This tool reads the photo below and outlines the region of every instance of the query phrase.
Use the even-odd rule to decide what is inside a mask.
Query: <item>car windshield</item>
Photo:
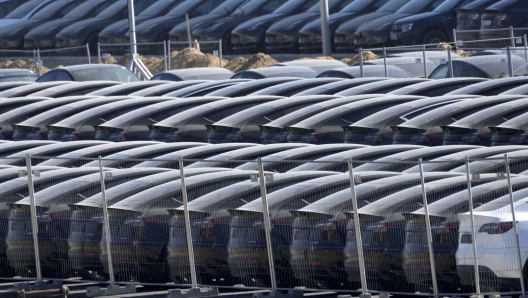
[[[128,83],[129,82],[135,82],[139,80],[134,74],[124,68],[118,67],[109,68],[93,67],[88,68],[84,68],[70,71],[76,81],[115,81]]]
[[[32,16],[31,15],[30,19],[49,19],[51,15],[55,15],[57,12],[61,12],[58,17],[61,17],[64,13],[65,12],[69,12],[81,3],[81,1],[59,1],[57,2],[53,2],[53,4],[49,5],[48,5],[44,8],[40,10]]]
[[[154,17],[162,15],[164,15],[166,10],[182,2],[184,0],[174,0],[170,1],[159,1],[151,5],[138,15],[139,16],[143,16]]]
[[[230,12],[237,8],[240,4],[244,2],[244,3],[247,1],[235,0],[227,0],[221,4],[213,10],[212,10],[210,14],[223,14],[227,12]]]
[[[35,75],[27,74],[0,74],[0,82],[9,82],[24,81],[35,82],[38,77],[35,73]]]
[[[463,9],[471,10],[476,9],[484,8],[490,5],[493,0],[476,0],[478,1],[474,1],[466,5],[462,6]]]
[[[127,2],[122,0],[120,1],[115,3],[97,15],[98,18],[112,18],[117,14],[118,14],[123,10],[127,8]]]
[[[492,5],[487,8],[487,9],[494,10],[500,10],[506,8],[511,5],[516,3],[520,1],[518,0],[502,0],[504,1],[500,1],[495,4]]]
[[[194,0],[187,0],[189,1],[185,1],[182,3],[173,8],[167,15],[168,16],[177,17],[181,17],[185,15],[187,13],[195,6],[196,6],[196,1]]]
[[[29,1],[18,7],[5,17],[5,19],[18,19],[22,18],[35,8],[42,3],[42,0],[32,0],[34,1]]]
[[[412,0],[406,4],[398,10],[396,11],[399,13],[418,13],[420,12],[428,6],[431,2],[436,1],[444,1],[442,0]]]
[[[439,5],[434,11],[436,12],[440,12],[445,13],[443,12],[448,12],[460,6],[463,4],[469,2],[466,0],[446,0],[446,1]]]
[[[356,0],[352,1],[344,1],[347,5],[340,11],[342,12],[351,13],[355,12],[359,12],[363,10],[368,4],[372,2],[372,0]],[[377,0],[378,2],[380,1],[378,0]]]
[[[379,12],[388,12],[390,13],[395,12],[403,6],[409,2],[409,0],[394,0],[390,1],[378,9]]]
[[[255,13],[261,6],[263,2],[263,0],[252,0],[238,8],[232,15],[234,16],[238,16],[247,14],[250,15]]]
[[[290,0],[283,4],[274,11],[273,13],[284,14],[291,13],[298,9],[297,8],[303,4],[304,0]]]
[[[101,5],[100,2],[106,2],[103,0],[91,0],[93,1],[88,1],[81,4],[72,10],[63,17],[66,18],[83,18],[91,13],[91,12],[95,6],[97,6]]]

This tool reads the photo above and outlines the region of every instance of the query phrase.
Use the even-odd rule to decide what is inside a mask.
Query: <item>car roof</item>
[[[271,65],[271,67],[280,66],[302,66],[310,68],[319,73],[328,70],[343,67],[348,67],[347,64],[338,60],[330,59],[326,60],[326,59],[309,59],[305,60],[298,60],[282,62],[275,64]]]
[[[391,79],[393,78],[377,77],[364,77],[366,78],[344,79],[339,81],[328,83],[324,85],[314,87],[298,93],[291,96],[292,97],[308,95],[314,95],[333,94],[340,91],[361,85],[369,83]]]
[[[160,96],[176,90],[202,83],[208,82],[208,80],[193,80],[189,81],[166,82],[165,84],[159,85],[154,86],[143,89],[130,94],[128,95],[135,96]]]
[[[22,95],[27,95],[56,86],[68,84],[75,84],[78,82],[58,81],[54,81],[52,82],[34,83],[13,88],[0,92],[0,98],[17,97]]]
[[[389,94],[399,95],[410,94],[414,94],[414,92],[418,92],[426,90],[445,86],[454,85],[462,83],[477,83],[489,80],[484,78],[456,77],[458,78],[450,78],[440,79],[422,82],[400,88],[393,91],[386,93]]]
[[[344,80],[341,78],[310,78],[308,79],[298,80],[296,81],[279,84],[262,89],[252,93],[249,95],[279,95],[288,96],[290,91],[295,91],[295,89],[302,88],[306,89],[312,86],[321,85],[334,82]],[[286,92],[287,94],[283,94]]]
[[[202,67],[197,68],[191,68],[172,70],[158,73],[155,75],[165,74],[165,73],[173,75],[177,77],[181,80],[222,80],[229,79],[233,76],[233,72],[228,69],[224,68]]]
[[[235,95],[242,91],[250,90],[255,89],[260,90],[272,86],[288,82],[301,80],[301,78],[287,77],[275,77],[273,78],[267,78],[245,82],[244,82],[217,90],[208,94],[207,96],[228,96],[230,97],[239,95]]]
[[[452,60],[453,68],[466,68],[470,65],[474,66],[482,71],[487,74],[488,78],[495,79],[500,78],[503,76],[508,75],[509,71],[508,67],[508,63],[504,63],[504,61],[508,61],[507,55],[494,55],[490,56],[479,56],[469,57],[457,60]],[[511,55],[511,59],[514,71],[519,69],[527,63],[523,58],[515,55]],[[522,73],[523,76],[526,73]]]
[[[376,93],[377,90],[384,89],[388,87],[394,87],[394,89],[402,88],[402,87],[422,82],[429,81],[429,79],[421,78],[403,78],[395,80],[387,80],[369,83],[354,87],[335,94],[335,95],[346,96],[356,95],[363,94],[372,93]]]
[[[281,67],[271,67],[259,68],[236,72],[232,77],[232,79],[243,78],[247,74],[255,74],[263,78],[278,77],[288,77],[311,78],[315,78],[319,73],[310,68],[302,66],[283,66]]]
[[[134,90],[139,88],[143,89],[156,86],[163,85],[169,83],[166,81],[141,81],[135,82],[125,83],[119,84],[104,88],[88,93],[87,95],[109,96],[120,93],[116,95],[123,95],[122,92],[126,92],[131,89]]]
[[[198,92],[202,92],[205,90],[217,88],[218,86],[222,86],[226,87],[248,81],[248,79],[231,79],[227,80],[209,81],[203,83],[195,84],[164,94],[163,96],[178,97],[188,97],[193,95]]]
[[[72,92],[85,89],[90,90],[94,88],[103,88],[120,84],[122,84],[121,82],[109,81],[87,81],[85,82],[76,82],[72,84],[66,84],[54,87],[49,88],[33,93],[27,96],[37,96],[56,97],[61,96],[70,92]]]
[[[361,70],[360,66],[352,66],[330,70],[323,72],[316,77],[320,78],[324,77],[355,78],[361,78]],[[369,64],[363,66],[363,77],[385,77],[385,69],[384,65],[367,65]],[[390,77],[395,78],[411,78],[414,76],[407,71],[397,66],[393,65],[387,65],[387,69]]]

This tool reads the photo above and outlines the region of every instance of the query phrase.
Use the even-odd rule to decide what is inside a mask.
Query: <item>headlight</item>
[[[260,22],[258,23],[257,23],[249,27],[248,28],[249,31],[257,30],[260,26],[264,24],[266,22]]]
[[[292,29],[303,21],[304,20],[301,20],[294,22],[284,28],[286,29],[289,30],[287,29]]]
[[[75,33],[79,33],[84,30],[84,29],[88,27],[89,26],[82,26],[78,28],[75,30]]]
[[[392,22],[388,22],[386,23],[385,23],[375,28],[374,31],[379,31],[383,30],[388,26],[392,24]]]
[[[402,32],[407,32],[411,30],[413,25],[413,23],[405,23],[407,24],[403,24],[402,28]]]
[[[44,33],[49,34],[54,33],[52,32],[61,26],[59,25],[51,27]]]

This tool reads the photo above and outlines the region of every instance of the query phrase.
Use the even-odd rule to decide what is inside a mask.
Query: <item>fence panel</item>
[[[67,48],[63,48],[46,50],[37,50],[37,54],[39,58],[40,65],[40,69],[41,75],[51,69],[59,67],[76,65],[85,64],[91,64],[91,54],[97,54],[95,53],[90,53],[88,46],[83,46]]]
[[[140,59],[147,68],[153,74],[167,70],[166,61],[167,63],[166,42],[156,42],[154,43],[146,43],[136,44],[137,51]],[[130,51],[131,44],[98,44],[98,58],[94,63],[114,64],[118,64],[126,67],[131,58]]]
[[[170,57],[168,66],[169,70],[182,68],[201,67],[221,67],[225,64],[222,60],[222,40],[217,41],[203,41],[199,42],[195,41],[191,43],[187,42],[182,42],[168,41],[168,57]],[[206,55],[200,59],[193,59],[193,61],[182,60],[177,58],[178,53],[188,48],[193,48]],[[213,54],[216,58],[208,56]],[[183,59],[188,58],[184,56]]]
[[[28,69],[37,72],[37,63],[38,59],[37,56],[36,51],[14,50],[0,50],[0,68],[7,68]]]

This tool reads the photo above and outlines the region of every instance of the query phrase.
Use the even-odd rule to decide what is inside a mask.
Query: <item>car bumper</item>
[[[335,47],[336,51],[341,52],[345,52],[349,51],[354,50],[359,47],[356,44],[356,38],[353,36],[342,36],[336,35],[335,40],[334,38]]]
[[[30,38],[26,37],[24,40],[24,49],[38,49],[53,48],[55,44],[55,40],[53,39],[46,39]]]
[[[20,42],[19,40],[1,39],[0,40],[0,48],[5,49],[18,49],[20,46]]]
[[[260,37],[250,36],[234,32],[232,32],[231,35],[231,45],[233,50],[238,51],[253,51],[259,49],[260,45]]]
[[[294,48],[296,41],[294,37],[287,36],[281,35],[268,34],[266,37],[266,49],[269,50],[275,51],[280,50],[284,50]]]
[[[73,269],[96,270],[102,270],[103,266],[99,258],[99,254],[95,252],[91,252],[83,250],[69,250],[68,253],[70,264]]]
[[[100,35],[99,38],[99,43],[102,44],[124,44],[129,42],[129,40],[128,38],[124,36],[120,37],[114,36],[108,36]]]
[[[390,44],[395,46],[402,45],[409,45],[420,44],[420,41],[415,39],[419,36],[416,34],[411,34],[408,32],[402,33],[404,32],[396,32],[392,31],[389,36],[389,38]]]
[[[299,38],[299,49],[302,50],[320,50],[322,46],[322,39],[320,36],[314,37],[305,37],[301,35]]]
[[[83,45],[83,42],[80,40],[75,40],[64,37],[56,37],[55,46],[55,48],[61,48],[70,47],[79,46]]]
[[[314,258],[294,257],[290,260],[290,264],[294,273],[294,276],[299,279],[310,280],[346,280],[345,271],[343,264],[343,257],[342,253],[338,255],[336,254],[327,254],[319,251],[317,254],[318,258]]]

